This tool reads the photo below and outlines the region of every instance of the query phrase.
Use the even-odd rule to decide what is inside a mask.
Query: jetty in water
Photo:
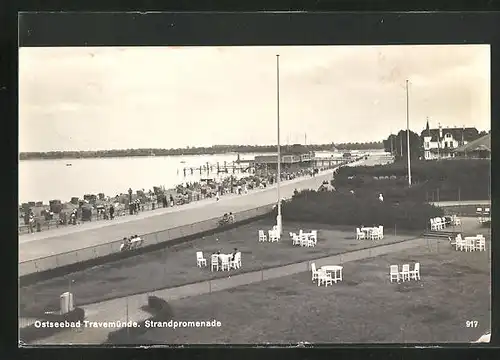
[[[243,160],[238,157],[236,161],[219,163],[212,164],[208,163],[197,166],[190,166],[182,168],[183,176],[198,174],[203,175],[219,174],[224,173],[230,174],[243,173],[254,174],[260,172],[271,172],[277,170],[278,154],[270,154],[268,155],[261,155],[255,156],[255,159],[249,160]],[[292,172],[301,169],[311,169],[327,170],[342,164],[349,160],[344,157],[318,157],[312,152],[298,154],[285,154],[281,156],[281,168],[283,172]]]

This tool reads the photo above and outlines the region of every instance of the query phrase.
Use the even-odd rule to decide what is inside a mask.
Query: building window
[[[444,136],[447,138],[451,138],[451,134],[449,133],[448,133]]]
[[[429,142],[425,142],[425,149],[429,149],[430,147],[430,143]]]
[[[443,147],[448,148],[448,142],[445,142],[444,144],[445,146]]]

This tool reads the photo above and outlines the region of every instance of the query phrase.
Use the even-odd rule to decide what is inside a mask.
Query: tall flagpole
[[[410,188],[412,184],[411,174],[410,145],[410,137],[409,116],[409,101],[408,84],[408,80],[406,80],[406,108],[407,128],[407,152],[408,172],[408,180]]]
[[[277,67],[277,170],[278,174],[277,179],[277,194],[278,198],[277,211],[277,229],[280,237],[282,233],[282,226],[281,203],[280,189],[281,181],[281,162],[280,139],[280,111],[279,102],[280,98],[279,93],[279,55],[276,55]]]

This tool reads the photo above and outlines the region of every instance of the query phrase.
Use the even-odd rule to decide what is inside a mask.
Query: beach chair
[[[318,270],[316,267],[315,263],[313,262],[312,264],[311,262],[312,279],[312,281],[317,280],[319,271]]]
[[[409,264],[403,264],[402,267],[402,271],[400,273],[401,278],[403,282],[407,279],[408,280],[410,280],[410,268]]]
[[[410,278],[416,280],[420,280],[420,265],[419,263],[415,263],[414,265],[414,269],[412,270],[410,270]]]
[[[219,256],[215,254],[214,253],[211,257],[211,271],[214,271],[214,268],[217,272],[219,269]]]
[[[325,287],[329,285],[333,285],[333,279],[330,273],[320,269],[318,271],[318,286],[322,286],[320,285],[324,283]]]
[[[199,252],[196,252],[197,265],[198,267],[207,266],[207,260],[203,257],[203,253],[201,251],[197,251]]]
[[[392,284],[393,280],[396,280],[398,282],[399,282],[400,276],[399,268],[398,265],[390,265],[390,281]]]
[[[259,242],[263,242],[267,241],[267,237],[264,232],[263,230],[259,230]]]
[[[367,237],[365,237],[365,233],[360,230],[360,228],[356,228],[356,239],[359,240],[363,240]]]

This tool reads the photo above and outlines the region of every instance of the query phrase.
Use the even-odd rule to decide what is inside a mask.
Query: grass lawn
[[[415,237],[416,233],[394,233],[394,229],[385,229],[385,239],[373,243],[369,241],[358,241],[354,239],[354,229],[350,227],[335,227],[324,225],[307,225],[284,223],[284,237],[280,243],[258,243],[258,229],[270,229],[273,225],[271,220],[262,220],[210,236],[198,239],[172,247],[107,264],[20,288],[20,316],[34,316],[49,309],[59,309],[59,295],[68,290],[70,281],[76,305],[82,305],[134,294],[227,276],[227,272],[211,272],[208,268],[200,269],[196,267],[196,251],[203,251],[208,261],[211,253],[220,250],[224,253],[231,253],[235,247],[242,252],[242,269],[233,272],[238,273],[289,264],[305,260],[327,256],[380,244],[385,244]],[[318,245],[314,248],[293,247],[288,235],[289,231],[297,231],[301,228],[305,231],[312,229],[318,229]]]
[[[487,252],[465,252],[455,251],[446,240],[439,240],[439,246],[424,246],[401,252],[344,264],[344,282],[327,287],[319,287],[312,283],[309,272],[239,287],[229,290],[170,302],[176,321],[195,321],[216,319],[222,323],[221,328],[205,328],[149,329],[141,336],[130,341],[135,344],[170,344],[193,343],[197,344],[230,343],[275,343],[286,344],[302,342],[317,343],[402,343],[473,342],[490,329],[490,242],[487,238]],[[398,284],[389,282],[389,264],[421,263],[421,281],[414,281]],[[479,322],[477,328],[466,328],[467,320]]]

